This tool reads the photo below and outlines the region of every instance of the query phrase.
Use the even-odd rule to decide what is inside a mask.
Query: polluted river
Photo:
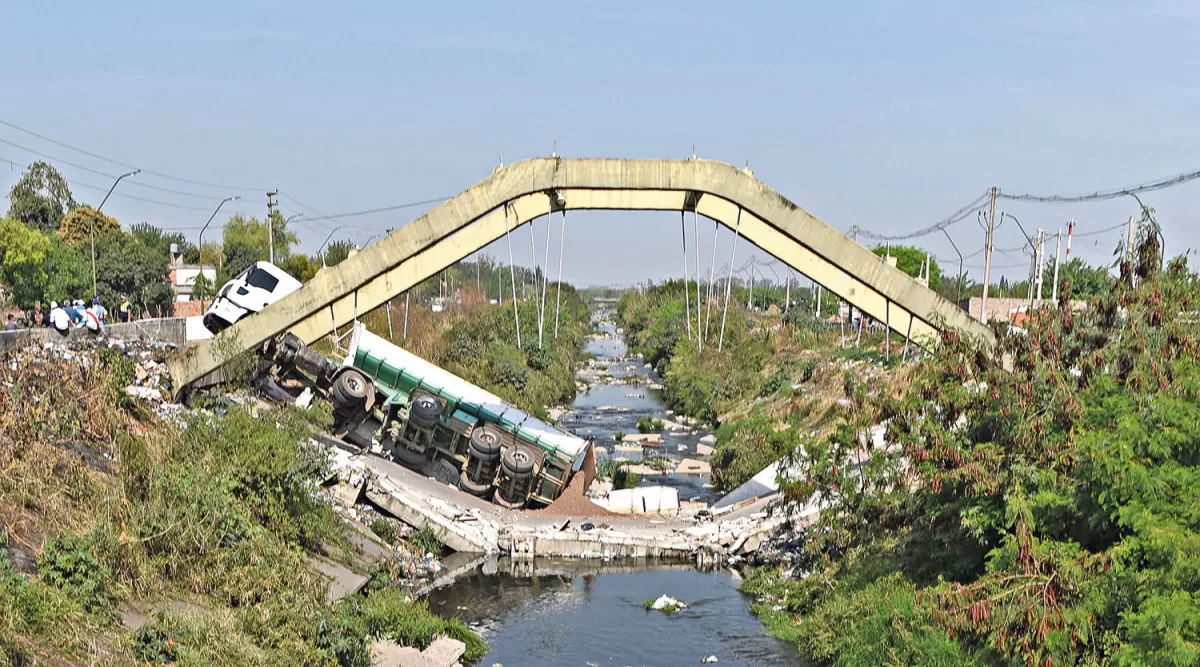
[[[708,662],[745,667],[808,665],[792,645],[763,635],[761,624],[749,611],[750,597],[737,591],[742,577],[734,567],[699,569],[690,563],[636,559],[538,559],[501,559],[480,564],[446,585],[427,592],[430,609],[441,615],[461,618],[479,632],[492,648],[479,665],[533,666],[540,665],[688,665]],[[703,434],[671,420],[657,389],[658,378],[637,358],[626,358],[627,348],[610,322],[604,321],[587,347],[601,371],[599,375],[585,364],[579,376],[590,383],[559,418],[562,425],[584,436],[594,436],[600,454],[637,462],[642,452],[615,446],[614,435],[637,433],[637,421],[645,416],[665,420],[661,456],[672,463],[695,458]],[[711,500],[710,474],[679,473],[659,464],[669,472],[643,476],[641,483],[677,487],[681,500]],[[686,601],[686,608],[672,612],[645,610],[643,601],[664,595]]]

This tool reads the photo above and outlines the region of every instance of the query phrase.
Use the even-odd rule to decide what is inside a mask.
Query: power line
[[[5,139],[0,138],[0,143],[8,145],[54,162],[62,164],[94,174],[110,178],[116,178],[115,175],[62,159],[27,147]],[[127,183],[134,186],[152,189],[187,197],[208,200],[215,200],[217,196],[182,191],[131,180]]]
[[[307,222],[311,222],[319,220],[339,220],[340,218],[353,217],[409,208],[443,202],[451,198],[449,197],[440,197],[436,198],[394,205],[371,209],[347,212],[334,215],[319,215],[315,217],[307,218]]]
[[[1094,236],[1122,229],[1126,227],[1127,223],[1120,223],[1110,227],[1095,231],[1083,233],[1076,233],[1072,235],[1077,238]]]
[[[0,119],[1,124],[59,146],[85,155],[129,169],[138,169],[139,167],[94,153],[57,140],[12,123],[4,119]],[[265,190],[265,188],[254,188],[224,185],[179,177],[141,167],[143,173],[178,182],[226,190],[243,191],[250,191]]]
[[[927,227],[909,233],[894,235],[881,235],[859,228],[858,233],[867,238],[884,241],[906,240],[916,238],[940,231],[965,219],[991,195],[989,190],[945,218]]]
[[[1029,194],[1012,195],[999,193],[998,197],[1012,200],[1042,203],[1076,203],[1114,199],[1140,193],[1164,189],[1187,183],[1200,177],[1200,171],[1193,171],[1135,186],[1080,195],[1069,196],[1057,195],[1040,196]]]
[[[113,192],[113,196],[136,200],[163,206],[174,208],[207,212],[209,209],[203,207],[199,207],[173,203],[142,197],[121,192]],[[77,180],[63,178],[70,184],[79,187],[105,192],[109,189],[107,186],[99,186],[82,182]],[[29,166],[0,156],[0,162],[6,162],[22,169],[29,169]]]

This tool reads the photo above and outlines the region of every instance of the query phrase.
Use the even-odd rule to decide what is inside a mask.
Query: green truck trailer
[[[561,494],[573,475],[581,470],[591,449],[590,441],[560,429],[508,403],[502,399],[368,331],[361,323],[355,324],[348,351],[341,364],[319,356],[292,337],[286,337],[275,351],[276,362],[301,368],[318,378],[317,384],[335,405],[335,430],[346,439],[414,469],[424,469],[431,463],[445,462],[459,470],[459,488],[478,496],[491,498],[496,504],[513,508],[549,504]]]

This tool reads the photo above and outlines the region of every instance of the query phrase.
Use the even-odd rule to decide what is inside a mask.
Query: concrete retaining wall
[[[72,329],[63,334],[52,328],[26,329],[0,332],[0,352],[22,345],[50,342],[68,344],[110,339],[128,342],[137,341],[158,341],[181,348],[187,343],[186,318],[161,318],[141,320],[130,323],[107,324],[101,332],[94,333],[86,329]]]

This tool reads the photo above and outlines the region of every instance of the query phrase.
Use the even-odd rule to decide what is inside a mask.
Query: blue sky
[[[1077,194],[1200,169],[1200,103],[1195,72],[1200,6],[1186,1],[1032,3],[868,2],[507,3],[127,2],[22,3],[5,9],[4,47],[0,50],[0,118],[93,153],[167,174],[235,188],[216,188],[141,175],[117,192],[167,202],[170,206],[114,196],[104,209],[126,223],[144,220],[194,236],[218,200],[234,193],[244,198],[226,210],[263,215],[266,187],[283,190],[284,213],[339,213],[451,195],[487,176],[502,154],[506,162],[549,153],[554,141],[561,156],[684,157],[692,154],[751,166],[758,178],[835,227],[859,226],[886,234],[918,229],[940,219],[994,184],[1006,191]],[[566,278],[580,284],[625,283],[680,274],[678,217],[667,213],[580,213],[569,220]],[[1055,229],[1075,217],[1080,232],[1113,226],[1137,211],[1129,199],[1088,205],[1002,205],[1030,228]],[[1199,182],[1145,197],[1158,211],[1171,253],[1196,244]],[[118,167],[0,125],[0,139],[107,173],[121,173]],[[416,217],[419,209],[345,219],[344,235],[362,240]],[[6,192],[24,165],[39,156],[0,142],[0,187]],[[1074,250],[1098,262],[1110,256],[1116,233],[1078,242]],[[949,230],[965,254],[983,245],[973,217]],[[322,220],[301,225],[302,249],[313,251],[337,223]],[[58,163],[75,183],[106,187],[106,178]],[[940,258],[956,256],[943,236],[919,239]],[[997,246],[1019,247],[1021,236],[1011,224],[998,231]],[[76,197],[95,204],[104,194],[80,185]],[[1019,251],[996,256],[999,267],[1023,262]],[[515,247],[518,261],[530,262],[527,237]],[[728,235],[723,233],[721,256],[728,259]],[[705,253],[712,236],[700,233]],[[1023,268],[1001,272],[1023,278]]]

